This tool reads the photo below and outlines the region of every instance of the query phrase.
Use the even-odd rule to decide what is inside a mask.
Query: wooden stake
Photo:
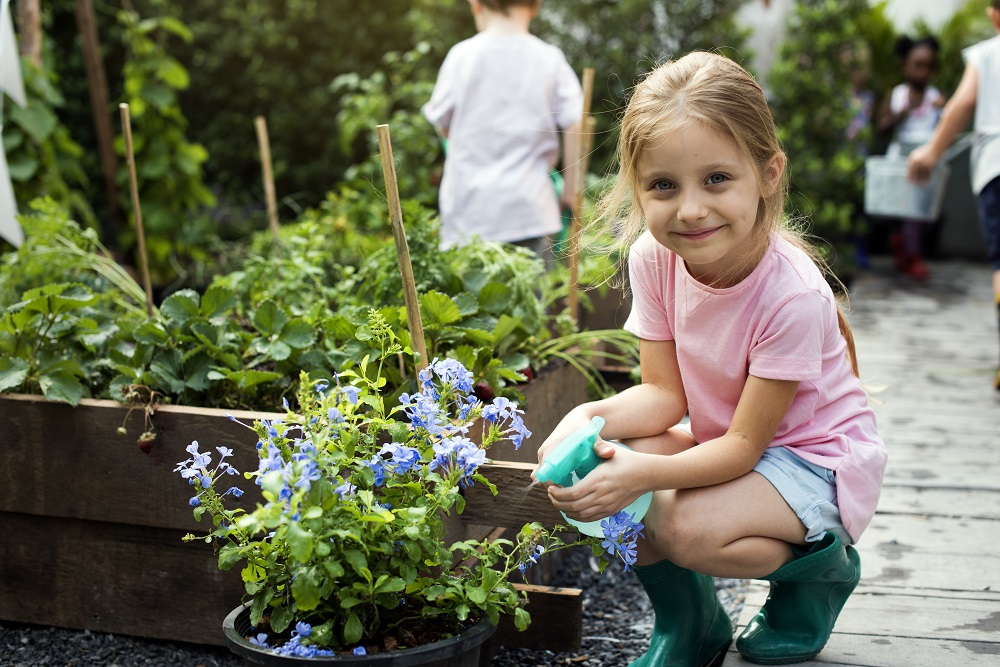
[[[428,359],[417,294],[403,222],[395,167],[388,124],[376,126],[377,135],[393,233],[401,272],[409,327],[414,349],[420,356],[417,366],[418,372],[428,366]]]
[[[110,213],[102,225],[102,234],[105,245],[117,245],[117,232],[122,223],[123,213],[119,204],[119,193],[116,181],[118,170],[117,158],[114,149],[109,97],[105,72],[103,67],[99,37],[92,0],[75,0],[75,11],[78,30],[80,34],[91,107],[106,197]]]
[[[142,280],[146,296],[147,314],[152,317],[154,308],[151,285],[141,212],[135,163],[129,109],[128,104],[122,102],[119,106],[125,143],[125,156],[128,168],[131,198],[134,213]]]
[[[18,38],[20,55],[28,57],[37,69],[41,69],[42,39],[43,35],[41,24],[40,0],[18,0],[17,5],[18,31]]]
[[[262,116],[257,116],[255,120],[256,132],[261,155],[262,175],[268,214],[269,226],[275,240],[279,240],[279,227],[275,189],[272,168],[272,161],[266,119]]]
[[[590,130],[590,115],[594,78],[594,69],[589,67],[584,69],[583,82],[583,111],[581,123],[581,134],[579,142],[579,153],[573,167],[577,175],[575,180],[577,188],[575,195],[568,238],[568,248],[569,290],[567,296],[567,306],[570,316],[574,322],[578,322],[579,310],[578,284],[579,280],[579,238],[584,200],[586,171],[585,158],[589,152],[587,136]]]

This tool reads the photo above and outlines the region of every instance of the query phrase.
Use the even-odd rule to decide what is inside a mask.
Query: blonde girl
[[[576,486],[548,488],[551,503],[575,520],[594,521],[618,512],[647,491],[655,493],[637,553],[636,572],[656,614],[649,650],[633,665],[697,667],[720,664],[734,634],[731,622],[716,596],[712,577],[757,578],[773,582],[767,603],[736,641],[745,659],[759,664],[783,664],[811,659],[824,647],[843,604],[860,579],[860,560],[853,547],[875,512],[887,456],[854,364],[853,338],[833,294],[806,243],[784,226],[786,163],[763,92],[748,73],[727,58],[699,51],[656,68],[636,89],[622,119],[619,147],[620,176],[605,205],[605,218],[624,228],[634,306],[624,328],[639,337],[642,383],[607,399],[584,404],[571,411],[539,449],[539,462],[562,438],[599,415],[607,421],[595,450],[605,461]],[[612,446],[610,440],[623,441],[630,449]],[[691,428],[678,426],[687,414]]]

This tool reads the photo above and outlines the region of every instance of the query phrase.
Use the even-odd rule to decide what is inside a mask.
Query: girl
[[[894,87],[884,103],[878,119],[878,130],[883,133],[891,133],[892,140],[885,154],[896,157],[907,156],[910,151],[926,142],[932,135],[946,100],[940,91],[929,83],[937,67],[939,44],[935,38],[927,36],[916,41],[904,35],[898,39],[895,47],[896,55],[901,59],[904,82]],[[916,220],[904,219],[898,232],[890,238],[896,269],[918,279],[926,279],[930,275],[921,255],[921,239],[926,223]]]
[[[852,547],[874,514],[887,457],[855,368],[852,337],[831,290],[804,242],[783,226],[785,160],[763,92],[748,73],[727,58],[698,51],[654,70],[636,89],[623,117],[619,144],[620,176],[605,205],[605,220],[624,225],[634,306],[625,327],[639,337],[642,383],[608,399],[584,404],[571,411],[539,449],[539,461],[564,438],[598,414],[607,421],[601,436],[626,442],[630,451],[599,440],[594,449],[605,461],[576,486],[547,489],[553,505],[579,521],[592,521],[614,514],[646,492],[654,492],[635,569],[656,614],[650,648],[634,665],[720,665],[734,632],[715,594],[712,577],[761,578],[774,582],[766,605],[737,640],[737,648],[751,663],[780,664],[810,659],[824,647],[840,610],[860,578],[859,556]],[[690,417],[690,432],[677,426],[686,412]]]

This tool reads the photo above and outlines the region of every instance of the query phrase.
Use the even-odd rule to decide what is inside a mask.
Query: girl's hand
[[[555,508],[560,510],[574,520],[585,522],[596,521],[612,515],[626,507],[648,490],[641,482],[646,466],[644,459],[647,455],[621,448],[602,440],[595,445],[595,451],[604,460],[582,480],[571,487],[548,486],[549,498]]]
[[[929,144],[914,149],[910,154],[908,158],[907,178],[912,182],[918,184],[923,184],[928,181],[934,168],[937,163],[939,158],[934,152]]]

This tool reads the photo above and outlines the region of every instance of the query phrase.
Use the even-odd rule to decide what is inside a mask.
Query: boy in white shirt
[[[421,111],[449,143],[439,197],[442,248],[469,243],[475,237],[491,241],[518,243],[542,254],[549,244],[547,237],[561,231],[561,207],[571,207],[577,188],[574,170],[569,168],[577,158],[583,101],[580,82],[559,49],[528,33],[531,20],[536,16],[542,0],[469,0],[479,34],[455,45],[445,57],[431,99]],[[561,132],[565,185],[562,196],[557,196],[548,172],[558,163]]]
[[[956,92],[944,108],[939,124],[929,142],[910,153],[908,177],[917,182],[925,182],[944,152],[974,116],[975,143],[972,154],[972,185],[977,197],[981,226],[993,274],[992,281],[998,320],[1000,325],[1000,34],[964,49],[963,54],[966,61],[965,72]],[[987,12],[996,30],[1000,33],[1000,0],[990,0]],[[994,387],[1000,391],[1000,369],[994,378]]]

